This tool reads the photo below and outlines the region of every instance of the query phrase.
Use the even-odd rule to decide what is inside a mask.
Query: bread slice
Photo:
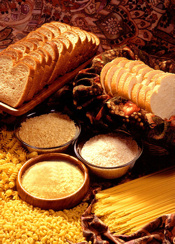
[[[24,39],[26,40],[21,40],[18,42],[26,46],[27,48],[28,46],[29,52],[30,52],[37,49],[38,46],[37,45],[35,42],[31,42],[30,40]]]
[[[54,69],[50,78],[50,82],[54,81],[57,77],[65,74],[67,70],[67,66],[62,64],[66,64],[66,63],[70,56],[69,52],[68,52],[65,44],[56,38],[51,41],[55,44],[56,44],[58,52],[58,58],[55,64],[55,65]]]
[[[80,59],[80,63],[82,59],[85,61],[90,58],[88,57],[94,54],[92,53],[96,52],[94,51],[91,45],[92,44],[90,40],[90,44],[89,42],[89,38],[88,40],[87,34],[86,32],[77,27],[72,28],[72,30],[80,37],[81,43],[81,47],[82,47],[80,51],[79,57]],[[94,50],[97,47],[96,42],[95,45]],[[94,37],[95,41],[97,40]],[[87,52],[88,49],[88,54]],[[90,51],[91,49],[91,53]]]
[[[35,50],[31,52],[30,55],[30,56],[35,58],[39,63],[39,68],[40,74],[39,79],[37,83],[38,86],[35,92],[36,93],[41,90],[42,90],[43,86],[43,80],[46,67],[46,62],[44,54],[38,51],[39,50]]]
[[[104,83],[105,91],[108,95],[112,96],[112,81],[114,74],[116,71],[121,70],[121,68],[119,66],[114,64],[114,65],[111,66],[108,70],[106,74]],[[116,74],[116,79],[118,78],[117,76],[118,72]],[[118,82],[114,82],[115,84]]]
[[[151,90],[156,86],[156,82],[154,81],[153,81],[149,83],[148,86],[150,89]]]
[[[147,92],[151,90],[152,89],[148,86],[142,85],[139,91],[137,99],[137,104],[140,108],[145,109],[145,104],[146,96]]]
[[[116,95],[115,91],[117,91],[118,84],[120,80],[121,75],[127,72],[127,69],[123,68],[124,67],[120,67],[117,65],[113,65],[107,73],[105,79],[108,81],[106,82],[105,80],[105,88],[109,95],[114,96],[115,93]]]
[[[132,69],[131,67],[131,72],[134,73],[136,73],[137,74],[139,70],[146,67],[146,64],[144,63],[142,64],[137,64],[134,66],[133,67]]]
[[[40,41],[45,42],[48,40],[47,36],[40,32],[35,31],[31,31],[26,37],[26,39],[34,39],[32,38],[37,39]]]
[[[93,46],[94,46],[92,50],[90,50],[92,51],[88,53],[92,56],[96,53],[96,52],[100,44],[100,39],[93,33],[89,32],[90,36],[91,35],[93,42]]]
[[[167,84],[169,83],[171,86],[173,82],[174,83],[175,78],[175,74],[166,72],[162,72],[164,73],[161,73],[161,75],[154,76],[152,80],[153,81],[155,81],[157,86],[158,85],[159,85],[165,82]]]
[[[174,97],[175,91],[175,74],[167,73],[169,74],[162,75],[158,80],[155,87],[150,91],[146,94],[145,107],[146,110],[155,114],[156,115],[160,116],[163,119],[169,119],[171,116],[175,114],[175,95]]]
[[[36,47],[36,49],[35,50],[40,47],[41,43],[41,40],[40,40],[36,38],[29,38],[28,37],[27,42],[31,42],[32,44],[30,45],[35,45]]]
[[[16,61],[20,60],[23,56],[23,53],[21,51],[13,49],[9,50],[5,49],[4,50],[0,52],[0,55],[6,55],[10,57],[15,61]]]
[[[5,50],[19,50],[22,54],[23,52],[23,56],[24,55],[30,52],[30,51],[29,47],[22,43],[18,42],[16,43],[11,45]]]
[[[145,63],[139,60],[127,60],[129,61],[125,64],[125,68],[131,70],[132,70],[134,66],[141,64],[143,64]]]
[[[117,57],[111,61],[113,64],[117,64],[121,61],[125,60],[129,60],[127,58],[123,57]]]
[[[4,73],[6,74],[12,69],[16,62],[16,56],[6,54],[6,52],[2,52],[1,54],[0,52],[0,70],[2,74]]]
[[[86,32],[77,27],[72,27],[72,29],[77,35],[78,33],[78,37],[79,36],[81,40],[81,44],[83,48],[84,51],[85,47],[85,46],[88,47],[86,45],[90,44],[89,43],[89,42]]]
[[[56,38],[61,35],[61,32],[59,28],[51,23],[46,23],[41,26],[44,27],[50,30],[53,34],[53,38]]]
[[[164,73],[165,72],[158,70],[153,70],[155,69],[152,70],[144,75],[143,78],[142,84],[146,85],[150,85],[149,84],[151,81],[154,76],[155,78],[155,75],[160,75]]]
[[[108,64],[105,64],[100,73],[100,80],[102,88],[105,90],[104,84],[105,82],[105,77],[109,69],[112,65],[117,64],[122,60],[127,59],[123,57],[118,57],[112,60],[113,61],[106,63]]]
[[[42,26],[35,31],[38,32],[44,35],[45,37],[46,35],[47,41],[51,41],[54,37],[54,33],[49,29],[43,26]]]
[[[52,63],[52,59],[51,55],[47,50],[42,47],[40,47],[36,50],[42,55],[43,55],[43,57],[45,61],[44,71],[43,76],[40,82],[40,87],[42,88],[46,86],[51,74],[50,67]]]
[[[100,40],[94,33],[90,32],[89,33],[93,38],[94,36],[95,42],[95,50],[99,47],[100,43]],[[86,33],[87,35],[87,32]]]
[[[0,101],[2,101],[10,106],[14,107],[14,108],[18,107],[23,104],[26,99],[28,92],[31,88],[32,81],[34,73],[34,71],[30,65],[26,64],[21,61],[20,61],[8,70],[8,72],[0,72],[1,87],[0,92]]]
[[[110,62],[106,64],[102,69],[100,73],[100,82],[103,89],[105,92],[105,77],[108,71],[112,66],[113,64]]]
[[[112,94],[115,95],[113,96],[118,95],[123,97],[124,96],[123,91],[123,87],[128,77],[132,75],[131,74],[129,71],[124,72],[122,75],[121,75],[119,80],[118,85],[112,87]]]
[[[145,67],[138,70],[137,75],[140,75],[142,78],[142,80],[145,75],[146,74],[154,69],[152,69],[152,68],[146,65],[145,66]]]
[[[80,38],[78,34],[71,30],[69,30],[65,32],[60,36],[66,37],[72,44],[73,45],[70,58],[68,61],[68,69],[71,70],[75,69],[80,63],[80,55],[82,51],[81,39]]]
[[[56,21],[54,21],[50,22],[50,23],[58,28],[59,28],[59,29],[61,33],[61,34],[67,31],[67,30],[71,30],[71,26],[67,24]]]
[[[48,42],[43,43],[42,48],[49,53],[52,59],[52,61],[50,65],[49,66],[49,71],[46,83],[47,85],[51,83],[52,81],[52,74],[59,56],[57,45],[53,42],[52,41],[48,41]]]
[[[137,84],[137,80],[135,76],[134,75],[130,75],[126,80],[123,87],[123,97],[126,99],[131,100],[133,101],[132,97],[134,93],[133,92],[133,87]]]
[[[96,46],[96,42],[94,42],[94,41],[91,34],[89,33],[91,32],[85,31],[83,30],[87,38],[88,42],[88,44],[85,50],[84,51],[84,56],[88,57],[87,58],[88,60],[90,56],[91,58],[91,50],[94,50]]]
[[[152,69],[151,71],[146,73],[143,78],[146,79],[151,80],[155,75],[159,75],[164,74],[164,72],[160,70],[158,70]]]
[[[128,64],[128,59],[125,60],[124,58],[123,60],[119,61],[118,64],[120,67],[125,67],[126,64]]]
[[[29,91],[26,98],[27,100],[31,100],[36,93],[38,92],[40,85],[39,83],[41,78],[42,78],[41,67],[40,63],[36,58],[29,54],[25,56],[19,61],[24,63],[30,65],[34,71],[33,77],[30,90]]]

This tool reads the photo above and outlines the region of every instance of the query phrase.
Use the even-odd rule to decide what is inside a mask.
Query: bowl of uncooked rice
[[[64,152],[69,146],[73,144],[80,134],[81,129],[79,124],[72,119],[66,114],[60,112],[54,111],[50,111],[49,113],[39,114],[34,112],[26,116],[19,121],[15,126],[15,134],[18,140],[30,151],[36,151],[39,153],[60,152]]]
[[[74,151],[77,157],[89,168],[91,172],[102,178],[111,179],[119,178],[126,174],[130,170],[132,169],[137,159],[141,156],[142,152],[142,147],[141,143],[135,140],[130,134],[126,132],[121,130],[116,130],[118,131],[113,132],[94,134],[83,136],[78,137],[74,144]]]

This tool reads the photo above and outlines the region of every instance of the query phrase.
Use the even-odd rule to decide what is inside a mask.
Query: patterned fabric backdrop
[[[99,48],[99,52],[113,48],[125,44],[133,44],[144,50],[153,54],[168,56],[174,59],[175,55],[175,30],[174,26],[175,22],[175,0],[90,0],[14,0],[0,0],[0,50],[5,48],[11,43],[23,37],[29,32],[37,28],[45,22],[56,20],[70,24],[95,33],[101,39],[101,44]]]

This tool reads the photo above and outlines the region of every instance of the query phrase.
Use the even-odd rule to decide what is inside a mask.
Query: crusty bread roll
[[[109,63],[104,66],[101,72],[100,77],[101,84],[107,94],[111,96],[115,96],[118,95],[132,101],[140,107],[146,110],[159,116],[164,119],[169,119],[173,115],[175,115],[175,74],[161,71],[159,70],[155,70],[142,62],[143,61],[132,61],[125,58],[121,61],[121,57],[115,59]]]
[[[57,77],[62,76],[78,67],[82,63],[93,57],[100,43],[98,37],[91,33],[69,25],[55,21],[44,24],[36,30],[31,32],[23,39],[11,45],[0,53],[0,101],[15,108],[20,107],[25,102],[29,101],[47,85],[49,85],[53,83]]]

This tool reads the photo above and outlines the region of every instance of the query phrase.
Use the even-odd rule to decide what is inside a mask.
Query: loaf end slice
[[[28,92],[29,92],[33,83],[33,79],[34,71],[30,66],[22,62],[18,62],[7,74],[1,72],[0,76],[1,82],[0,97],[0,101],[6,104],[15,108],[20,106],[21,105],[26,101]]]

